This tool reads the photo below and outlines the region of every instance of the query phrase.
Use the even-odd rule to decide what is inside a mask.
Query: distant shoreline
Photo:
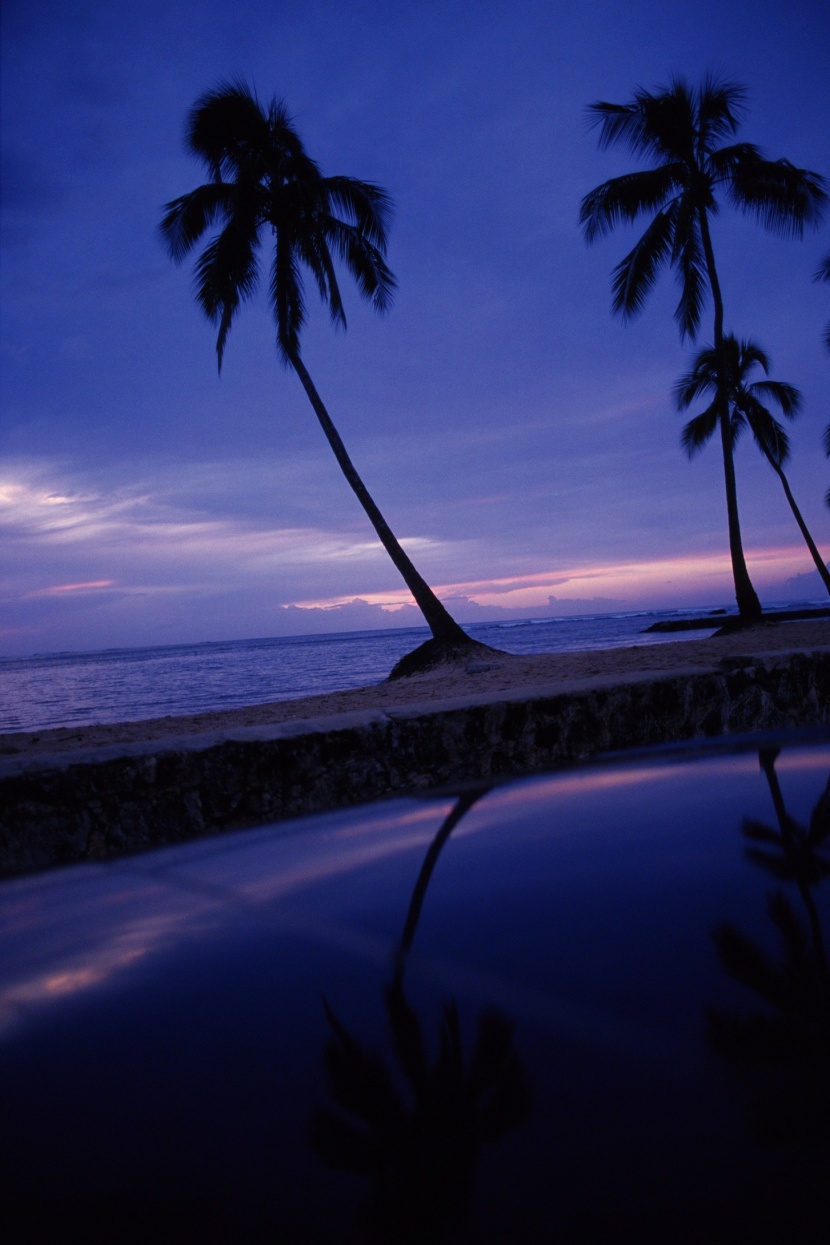
[[[746,629],[747,625],[738,614],[723,609],[710,612],[709,614],[688,619],[675,619],[655,622],[643,630],[643,634],[652,633],[666,633],[710,629],[715,625],[718,629],[717,635]],[[830,618],[830,607],[824,608],[789,610],[778,610],[766,612],[761,619],[761,624],[797,621],[812,621]]]

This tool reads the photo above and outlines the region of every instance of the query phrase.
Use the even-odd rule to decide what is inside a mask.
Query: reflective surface
[[[399,801],[219,838],[105,866],[81,866],[0,886],[0,1078],[2,1206],[17,1240],[186,1241],[826,1241],[830,1139],[830,980],[827,956],[830,880],[830,742],[813,740],[794,747],[647,755],[439,800]]]

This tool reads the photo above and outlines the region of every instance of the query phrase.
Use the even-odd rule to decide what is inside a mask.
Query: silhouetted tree
[[[724,309],[710,229],[710,217],[718,211],[718,192],[723,192],[734,207],[755,217],[765,228],[786,235],[801,236],[805,224],[818,222],[827,199],[824,180],[815,173],[794,167],[788,160],[767,161],[752,143],[718,145],[735,134],[745,109],[745,88],[707,76],[699,87],[692,87],[680,76],[653,93],[640,89],[629,104],[596,103],[588,110],[603,149],[622,142],[636,154],[654,161],[653,167],[611,179],[591,191],[582,201],[580,219],[589,242],[640,216],[651,218],[641,238],[613,271],[613,310],[627,318],[639,313],[663,266],[675,268],[681,291],[675,315],[683,339],[696,337],[708,293],[714,304],[714,351],[720,373],[724,334]],[[749,577],[742,548],[728,420],[725,413],[719,421],[725,474],[730,550],[739,614],[748,620],[760,616],[761,607]]]
[[[769,370],[769,358],[757,344],[749,340],[738,340],[731,334],[723,339],[721,385],[716,351],[710,346],[701,350],[695,357],[691,371],[682,376],[675,386],[675,398],[679,410],[685,410],[699,397],[711,394],[712,400],[706,409],[687,423],[682,434],[682,444],[691,458],[709,442],[723,417],[729,419],[728,438],[732,451],[744,427],[750,429],[760,449],[780,480],[790,507],[826,588],[830,595],[830,574],[798,508],[783,469],[789,455],[789,441],[785,430],[761,400],[773,401],[787,419],[794,419],[800,410],[801,396],[798,390],[788,383],[770,380],[749,381],[748,377],[756,366],[767,375]]]
[[[167,204],[160,231],[173,261],[182,262],[212,225],[220,226],[196,262],[196,298],[209,320],[218,327],[217,352],[220,372],[228,333],[241,304],[253,295],[260,275],[260,247],[270,244],[272,250],[268,294],[277,329],[277,349],[282,362],[297,373],[344,475],[421,610],[434,636],[423,655],[432,661],[457,649],[480,647],[458,625],[425,582],[393,534],[355,468],[301,358],[300,333],[306,318],[303,271],[310,273],[335,325],[346,327],[346,318],[336,273],[338,260],[355,280],[359,292],[379,313],[389,308],[396,283],[385,258],[391,203],[385,191],[376,185],[344,176],[324,177],[303,146],[283,103],[275,98],[265,110],[244,82],[227,82],[199,97],[188,117],[186,140],[189,150],[205,164],[210,180]]]

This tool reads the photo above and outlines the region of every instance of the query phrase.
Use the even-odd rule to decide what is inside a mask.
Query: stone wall
[[[531,773],[617,749],[775,729],[830,725],[830,653],[820,651],[725,664],[717,671],[621,681],[610,687],[493,701],[484,699],[330,719],[322,724],[303,723],[241,730],[226,738],[175,740],[109,755],[102,751],[4,763],[0,775],[0,876],[81,860],[103,859],[227,830],[433,787]]]

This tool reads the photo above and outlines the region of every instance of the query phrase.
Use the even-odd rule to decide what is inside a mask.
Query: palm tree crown
[[[222,229],[206,246],[196,266],[197,299],[211,322],[218,326],[217,353],[220,370],[229,329],[242,301],[253,296],[260,277],[259,251],[262,232],[270,232],[274,242],[269,294],[277,329],[277,345],[283,361],[289,364],[299,353],[299,336],[306,319],[303,268],[311,274],[335,324],[346,327],[346,319],[333,257],[344,263],[363,297],[379,312],[388,309],[396,282],[384,259],[391,203],[386,192],[374,184],[343,176],[325,177],[306,152],[282,101],[273,99],[265,112],[244,82],[224,84],[200,97],[189,114],[186,138],[188,149],[204,163],[211,180],[168,204],[160,229],[172,258],[181,263],[211,226],[221,221]]]
[[[772,401],[786,418],[793,420],[801,409],[801,395],[795,387],[785,382],[770,380],[748,381],[748,375],[758,366],[766,376],[769,371],[769,358],[760,346],[750,340],[739,340],[730,334],[723,339],[724,373],[722,379],[722,389],[727,395],[730,411],[729,436],[733,447],[744,428],[749,428],[762,451],[773,456],[780,466],[789,458],[789,442],[786,431],[762,402],[763,397]],[[685,425],[681,442],[691,458],[706,444],[717,429],[719,380],[718,361],[714,348],[709,345],[697,353],[691,370],[679,379],[674,389],[678,410],[685,410],[698,398],[711,394],[712,400],[705,410]]]
[[[306,319],[304,273],[310,273],[335,325],[345,326],[346,318],[336,273],[336,260],[354,277],[359,292],[378,312],[388,309],[396,282],[385,260],[391,203],[385,191],[374,184],[343,176],[325,177],[306,152],[283,103],[275,98],[265,110],[245,83],[229,81],[200,97],[189,114],[186,135],[187,148],[204,163],[210,180],[167,204],[160,231],[172,260],[181,263],[213,225],[220,229],[207,243],[196,263],[196,298],[210,321],[218,327],[217,354],[220,372],[228,333],[242,302],[252,297],[260,278],[260,250],[264,239],[272,244],[268,296],[276,326],[278,355],[298,375],[343,473],[430,626],[434,639],[400,661],[391,675],[412,673],[481,646],[465,634],[419,573],[389,527],[354,466],[300,355],[300,333]]]
[[[757,444],[781,482],[786,498],[825,586],[830,594],[830,574],[798,508],[783,468],[789,456],[789,440],[785,429],[764,403],[772,402],[788,420],[795,419],[801,408],[801,395],[795,387],[785,382],[766,379],[769,371],[769,358],[759,345],[750,340],[739,340],[730,334],[723,339],[720,361],[714,347],[708,346],[697,352],[691,370],[679,379],[673,390],[678,410],[686,410],[699,398],[712,395],[709,405],[686,424],[682,434],[682,443],[690,458],[699,452],[715,433],[721,417],[722,401],[726,400],[728,417],[727,438],[731,450],[745,428],[749,428]],[[766,378],[750,382],[749,377],[755,368],[760,368]]]
[[[753,144],[743,142],[719,145],[736,134],[745,111],[746,88],[707,77],[697,89],[679,77],[655,93],[639,90],[628,104],[596,103],[589,108],[591,123],[598,128],[601,148],[623,143],[637,155],[653,160],[654,167],[611,179],[591,191],[582,201],[580,219],[589,242],[642,215],[652,218],[644,234],[613,273],[614,310],[629,318],[640,311],[663,266],[676,267],[681,292],[675,315],[683,337],[696,337],[709,285],[715,301],[719,300],[708,221],[719,210],[718,195],[721,191],[735,208],[752,216],[768,230],[800,238],[806,225],[818,223],[827,200],[826,184],[818,174],[796,167],[786,160],[767,160]]]

